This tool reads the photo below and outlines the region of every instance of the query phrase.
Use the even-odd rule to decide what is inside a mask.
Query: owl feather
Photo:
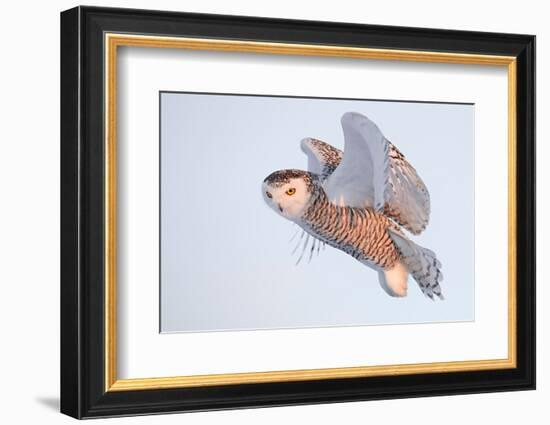
[[[402,227],[414,234],[422,232],[429,222],[430,210],[430,199],[428,190],[416,171],[401,152],[383,136],[376,124],[361,114],[349,112],[342,116],[341,122],[344,135],[344,152],[318,139],[306,138],[301,141],[301,147],[308,157],[308,171],[294,170],[281,170],[273,173],[264,180],[263,189],[265,200],[275,211],[298,224],[305,232],[299,239],[294,252],[302,245],[302,250],[297,262],[301,261],[307,251],[310,238],[313,242],[309,250],[310,261],[315,250],[326,244],[342,251],[377,271],[382,288],[391,296],[405,296],[407,292],[407,278],[409,274],[415,279],[424,295],[432,299],[436,296],[443,299],[440,284],[442,280],[441,265],[434,252],[417,244],[404,234]]]

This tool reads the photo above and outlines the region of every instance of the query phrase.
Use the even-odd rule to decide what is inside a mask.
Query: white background
[[[507,357],[507,269],[500,266],[507,261],[507,216],[494,211],[507,211],[507,87],[506,68],[459,65],[346,60],[329,58],[304,58],[234,54],[125,48],[119,59],[120,75],[118,137],[119,178],[118,275],[118,372],[121,379],[222,373],[439,362],[444,361],[501,359]],[[475,321],[456,323],[399,324],[397,319],[392,326],[373,326],[171,334],[158,334],[158,265],[158,91],[162,88],[216,92],[322,96],[470,102],[475,104],[475,139],[483,143],[475,143]],[[432,196],[432,222],[423,237],[434,232],[442,215],[446,218],[439,234],[445,234],[451,249],[447,257],[461,249],[471,253],[471,247],[461,247],[447,228],[455,226],[465,232],[467,224],[451,209],[437,210],[437,185],[425,180]],[[383,302],[400,303],[397,308],[414,310],[453,307],[448,301],[432,303],[421,297],[417,305],[404,304],[412,298],[395,299],[378,292],[362,303],[360,308],[369,309],[368,299],[380,299],[378,307],[391,313],[396,307]],[[439,145],[460,145],[464,142],[450,140],[441,134],[424,156],[429,162],[412,161],[421,171],[429,168]],[[470,279],[465,260],[453,280],[452,268],[443,267],[445,288],[461,285],[463,279]],[[408,129],[402,137],[385,136],[393,140],[418,140],[434,130],[425,117],[420,134],[415,133],[414,125],[401,124]],[[389,120],[377,111],[367,109],[364,104],[361,110],[385,129],[401,115],[394,112]],[[330,296],[333,305],[348,305],[347,296],[354,290],[340,286],[339,296]],[[444,243],[414,238],[415,242],[435,250],[445,259]],[[246,130],[239,130],[239,154],[253,162],[255,158],[246,151]],[[262,278],[253,285],[270,285],[261,268],[251,273]],[[312,298],[323,292],[319,278],[307,297]],[[224,270],[223,263],[214,257],[208,259],[208,267]],[[220,69],[230,70],[231,78],[218,78],[210,73]],[[447,148],[441,151],[461,164],[463,159]],[[326,122],[343,113],[343,109],[320,118]],[[237,280],[229,272],[223,276],[228,287]],[[235,244],[229,248],[246,257],[246,250]],[[178,300],[177,309],[201,308],[198,304],[191,307]],[[460,175],[460,170],[447,167],[442,173]],[[223,144],[231,144],[230,132],[224,132]],[[209,108],[207,117],[219,117],[214,108]],[[251,176],[252,166],[243,166],[243,173]],[[280,135],[277,139],[300,139],[289,135]],[[303,106],[293,113],[299,116],[307,108]],[[343,275],[338,277],[340,285],[350,277]],[[409,151],[400,143],[399,148],[409,156]],[[223,244],[216,244],[216,249],[224,253]],[[255,184],[249,198],[258,194]],[[262,155],[270,155],[262,143]],[[277,140],[274,144],[284,150],[284,145]],[[365,271],[359,267],[363,285]],[[277,114],[264,111],[274,120]],[[330,264],[337,269],[337,263],[331,258]],[[487,162],[491,162],[491,172],[487,172]],[[470,174],[472,169],[465,167],[462,171]],[[331,306],[320,308],[327,314]],[[198,243],[192,249],[201,253]],[[291,289],[300,285],[296,282],[291,282]],[[222,229],[225,239],[231,234]],[[338,81],[329,86],[325,81]],[[445,189],[453,193],[451,184]]]
[[[47,3],[14,2],[4,6],[1,25],[3,48],[0,85],[2,111],[0,169],[3,207],[1,211],[2,305],[0,309],[2,344],[0,364],[2,423],[69,423],[70,419],[58,414],[59,348],[59,73],[59,11],[74,6],[72,2],[54,1]],[[192,424],[309,422],[384,423],[462,424],[467,421],[500,423],[548,423],[548,413],[545,407],[550,394],[548,314],[543,307],[550,301],[542,265],[549,252],[544,237],[550,237],[548,225],[540,219],[538,228],[539,278],[538,297],[538,391],[532,392],[492,394],[237,411],[120,419],[110,422],[133,423],[188,423]],[[546,117],[550,112],[547,94],[548,88],[550,36],[543,2],[465,1],[450,4],[434,1],[371,3],[344,1],[323,3],[287,1],[269,2],[203,0],[182,2],[174,1],[120,1],[116,2],[98,1],[98,5],[151,8],[265,16],[492,31],[535,33],[538,37],[538,117]],[[544,217],[550,214],[547,196],[543,196],[550,172],[541,160],[550,154],[547,144],[541,142],[537,153],[540,165],[538,175],[538,217]],[[540,118],[538,140],[548,139],[548,124]]]

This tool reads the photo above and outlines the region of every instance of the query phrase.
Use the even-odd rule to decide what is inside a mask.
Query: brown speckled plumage
[[[390,201],[384,204],[383,212],[388,217],[414,234],[419,234],[427,227],[430,210],[430,199],[429,194],[423,182],[417,178],[415,169],[407,162],[405,157],[395,145],[388,141],[388,158],[393,167],[389,167],[388,195],[387,197]],[[312,138],[307,138],[302,143],[302,151],[307,147],[318,159],[322,168],[319,174],[321,183],[331,175],[341,162],[343,155],[342,151],[320,140]],[[416,211],[418,215],[422,216],[423,220],[418,223],[411,223],[408,217],[404,216],[403,212],[393,201],[391,194],[394,190],[394,186],[402,184],[413,185],[423,196],[424,200],[421,210]],[[400,171],[399,175],[396,170]]]
[[[318,174],[321,181],[325,180],[330,174],[332,174],[340,163],[343,156],[343,152],[327,143],[314,138],[310,138],[302,140],[302,150],[303,150],[316,156],[321,167],[322,167]]]
[[[272,173],[264,179],[264,183],[266,183],[274,187],[279,187],[290,182],[291,179],[296,178],[301,178],[305,181],[309,191],[312,191],[314,187],[314,182],[319,178],[311,173],[302,170],[290,169],[286,170],[282,170],[276,171]]]
[[[390,227],[399,232],[399,228],[390,220],[382,214],[377,213],[371,208],[356,208],[345,206],[337,206],[330,202],[322,189],[318,187],[312,197],[309,205],[302,216],[303,226],[309,233],[331,246],[342,250],[360,261],[369,263],[383,269],[391,268],[400,257],[386,229]]]
[[[430,198],[428,190],[416,171],[401,152],[383,136],[376,124],[363,115],[349,111],[341,117],[345,143],[345,153],[318,139],[306,138],[301,141],[301,148],[308,157],[308,171],[294,170],[283,170],[272,173],[264,181],[264,196],[269,205],[282,215],[298,224],[307,234],[299,261],[302,257],[311,235],[315,239],[310,251],[310,259],[316,242],[320,241],[345,252],[366,265],[378,271],[380,284],[390,296],[406,296],[407,278],[409,274],[416,280],[425,295],[433,299],[434,295],[443,298],[439,283],[442,279],[441,266],[434,252],[415,243],[406,236],[402,229],[406,229],[415,235],[421,233],[429,222],[430,208]],[[286,186],[297,178],[305,182],[306,194],[301,182]]]

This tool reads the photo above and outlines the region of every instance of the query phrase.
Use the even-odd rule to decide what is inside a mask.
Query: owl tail
[[[440,283],[443,279],[441,271],[441,263],[438,261],[434,252],[426,248],[421,247],[396,231],[388,229],[389,234],[397,249],[401,257],[401,261],[408,271],[416,281],[425,295],[433,300],[435,295],[444,300],[441,290]]]

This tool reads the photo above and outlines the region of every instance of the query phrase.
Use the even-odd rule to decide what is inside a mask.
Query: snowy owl
[[[378,272],[379,283],[390,296],[406,297],[408,274],[412,275],[426,296],[433,299],[435,295],[443,299],[440,286],[442,279],[441,264],[431,250],[419,246],[406,236],[403,227],[413,234],[421,233],[428,223],[430,212],[429,192],[415,170],[396,147],[385,138],[377,126],[368,118],[358,113],[348,111],[341,119],[344,136],[344,152],[316,139],[306,138],[301,141],[301,147],[308,157],[308,171],[289,169],[274,172],[263,180],[262,191],[265,202],[278,214],[300,226],[307,236],[304,249],[310,236],[315,239],[311,252],[322,243],[343,251]]]

